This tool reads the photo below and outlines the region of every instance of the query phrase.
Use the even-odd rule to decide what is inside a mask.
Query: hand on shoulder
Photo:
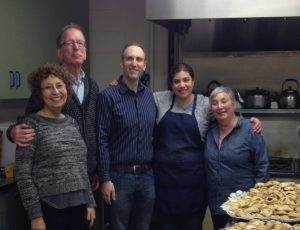
[[[20,147],[27,147],[33,139],[35,135],[35,130],[30,127],[29,125],[23,123],[18,125],[17,125],[11,129],[10,135],[15,144],[19,146]]]

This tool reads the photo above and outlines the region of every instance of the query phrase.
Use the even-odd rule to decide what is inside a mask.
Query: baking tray
[[[250,216],[243,216],[239,217],[234,215],[234,213],[229,210],[229,206],[224,203],[220,206],[230,217],[234,219],[247,221],[252,219],[256,219],[264,221],[273,220],[286,223],[300,223],[300,218],[294,219],[279,218],[267,217],[261,217],[252,215]],[[228,199],[233,201],[243,196],[247,196],[247,192],[245,192],[237,191],[236,193],[232,193]]]

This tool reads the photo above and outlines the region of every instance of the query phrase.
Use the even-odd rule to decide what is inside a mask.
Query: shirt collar
[[[242,121],[243,117],[241,113],[240,112],[236,112],[236,114],[238,117],[239,118],[237,123],[236,127],[238,127],[242,125]]]
[[[129,89],[127,85],[122,81],[123,76],[121,75],[118,80],[118,86],[117,84],[118,89],[121,94],[125,94],[129,92],[134,92],[130,89]],[[138,85],[137,94],[141,92],[145,89],[145,87],[140,81],[139,79]]]
[[[81,68],[80,71],[80,84],[83,83],[85,76],[85,74],[83,70]]]
[[[78,85],[83,83],[84,82],[85,74],[83,70],[81,68],[80,70],[80,80]],[[73,85],[77,85],[76,82],[76,78],[72,75],[71,74],[73,81],[72,79]]]

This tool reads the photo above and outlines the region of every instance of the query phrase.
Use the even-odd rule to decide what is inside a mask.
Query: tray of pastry
[[[255,219],[252,219],[252,220],[245,222],[238,222],[233,224],[232,226],[221,229],[222,230],[246,230],[253,229],[259,230],[257,229],[264,230],[271,230],[275,229],[286,230],[300,230],[300,224],[294,224],[294,225],[273,220],[264,221]]]
[[[229,199],[220,207],[227,212],[227,214],[233,218],[238,219],[246,220],[257,219],[265,221],[272,220],[280,221],[281,222],[300,223],[300,184],[293,182],[289,182],[269,181],[265,183],[257,183],[255,187],[246,192],[237,191],[237,192],[230,195]]]

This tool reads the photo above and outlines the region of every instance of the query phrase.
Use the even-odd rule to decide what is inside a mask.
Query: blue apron
[[[204,161],[204,144],[201,139],[195,114],[197,97],[195,94],[193,104],[192,115],[183,113],[177,113],[171,112],[175,99],[174,95],[171,106],[156,127],[154,144],[155,148],[155,155],[154,168],[156,192],[156,203],[158,211],[168,214],[174,214],[200,212],[205,214],[206,208],[206,189]]]

